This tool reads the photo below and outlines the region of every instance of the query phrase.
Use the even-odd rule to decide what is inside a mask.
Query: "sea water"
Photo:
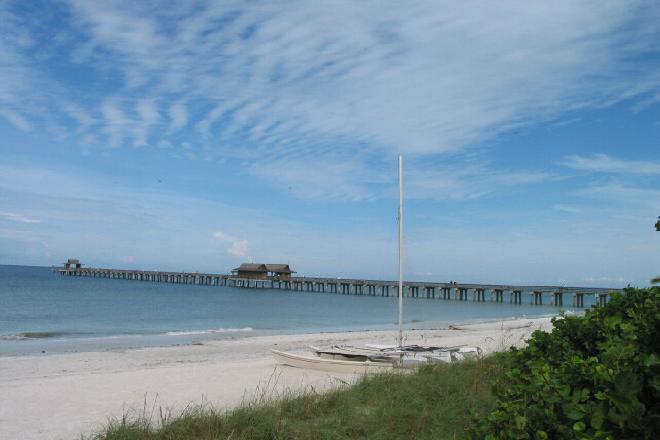
[[[0,266],[0,356],[114,349],[191,343],[204,340],[242,337],[267,334],[285,334],[395,328],[398,317],[397,299],[392,297],[344,295],[333,293],[300,292],[272,289],[252,289],[217,286],[201,286],[98,278],[61,276],[44,267]],[[562,312],[559,308],[548,306],[463,302],[421,298],[404,298],[404,316],[406,328],[445,328],[451,324],[554,315]]]

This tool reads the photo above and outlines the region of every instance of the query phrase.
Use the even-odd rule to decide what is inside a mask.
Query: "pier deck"
[[[382,296],[398,296],[398,285],[396,281],[315,277],[292,277],[288,279],[255,279],[241,278],[233,275],[192,272],[176,272],[74,267],[53,267],[53,271],[64,276],[97,277],[102,278],[210,286],[225,286],[241,288],[266,289],[278,289],[303,292],[323,292],[349,295]],[[605,305],[609,299],[609,293],[620,289],[580,287],[478,284],[405,281],[404,286],[404,297],[465,301],[522,304],[585,307],[585,297],[593,296],[595,306]]]

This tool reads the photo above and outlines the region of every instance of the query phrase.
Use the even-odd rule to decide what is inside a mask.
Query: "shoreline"
[[[372,330],[279,335],[264,335],[206,341],[197,344],[85,352],[51,354],[47,356],[5,356],[0,367],[0,438],[43,439],[71,439],[90,434],[99,429],[111,418],[119,418],[125,414],[136,414],[146,407],[160,409],[176,414],[189,405],[208,404],[220,409],[227,409],[260,396],[276,396],[286,392],[312,388],[321,391],[354,381],[358,376],[299,369],[278,365],[269,352],[273,347],[284,351],[305,352],[308,345],[383,343],[396,343],[396,330]],[[544,317],[461,324],[453,324],[451,328],[406,330],[404,344],[463,345],[479,345],[487,353],[505,349],[512,345],[522,345],[534,329],[550,329],[552,317]]]
[[[49,356],[71,353],[106,352],[196,345],[218,341],[272,336],[289,337],[300,335],[329,335],[345,333],[393,332],[396,328],[394,324],[384,324],[367,328],[305,329],[294,330],[288,329],[231,328],[176,330],[154,333],[117,334],[111,335],[67,336],[68,333],[56,331],[33,331],[10,335],[0,335],[0,359],[28,356],[28,357]],[[422,321],[414,320],[404,324],[404,332],[422,331],[435,331],[446,330],[451,326],[461,326],[530,319],[543,319],[561,316],[559,312],[527,316],[513,316],[501,318],[478,318],[459,321]],[[582,314],[571,309],[567,309],[563,312],[571,316]],[[34,334],[41,336],[36,337],[28,336]],[[426,323],[430,327],[423,327]]]

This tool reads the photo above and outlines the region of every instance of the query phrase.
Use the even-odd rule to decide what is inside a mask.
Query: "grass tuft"
[[[453,439],[462,437],[473,417],[487,414],[495,406],[490,391],[492,383],[503,371],[501,357],[489,357],[481,360],[451,364],[428,365],[411,374],[393,373],[363,377],[354,386],[346,386],[321,394],[311,390],[299,393],[290,393],[270,400],[263,395],[230,411],[219,411],[207,405],[188,408],[176,417],[160,412],[159,420],[153,420],[153,410],[148,416],[124,417],[109,423],[93,440],[147,440],[276,439],[280,440],[293,439]]]

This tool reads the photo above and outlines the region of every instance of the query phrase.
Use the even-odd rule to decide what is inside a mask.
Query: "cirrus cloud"
[[[86,149],[131,146],[194,145],[200,153],[173,148],[166,152],[176,158],[251,161],[245,172],[278,186],[305,188],[309,173],[271,173],[263,169],[276,159],[305,170],[317,162],[328,166],[332,179],[316,181],[314,190],[295,193],[306,197],[327,194],[348,199],[371,199],[380,192],[359,178],[367,172],[381,174],[387,169],[381,158],[399,152],[434,160],[448,152],[467,151],[513,128],[538,124],[581,109],[606,107],[625,100],[646,99],[660,92],[658,44],[660,33],[660,7],[649,1],[614,2],[593,0],[544,2],[505,1],[495,3],[473,2],[372,2],[211,2],[158,4],[122,1],[92,2],[73,0],[48,6],[55,11],[61,38],[43,42],[43,55],[97,74],[81,95],[79,77],[61,75],[61,69],[44,69],[30,61],[31,33],[39,34],[28,19],[16,26],[26,38],[0,41],[7,63],[0,58],[0,84],[12,84],[12,88],[0,86],[0,114],[23,130],[45,124],[60,132],[73,132]],[[59,109],[75,109],[68,119],[74,130],[62,130]],[[15,14],[4,7],[1,21],[13,24]],[[46,80],[55,93],[45,93],[33,84]]]
[[[572,155],[565,158],[560,164],[567,167],[578,170],[598,173],[627,174],[647,175],[649,176],[660,175],[660,161],[646,160],[626,160],[612,157],[605,154],[594,154],[591,156]]]
[[[34,224],[41,223],[41,220],[34,218],[28,217],[21,213],[4,211],[0,211],[0,215],[7,220],[15,222],[23,223],[28,224]]]

